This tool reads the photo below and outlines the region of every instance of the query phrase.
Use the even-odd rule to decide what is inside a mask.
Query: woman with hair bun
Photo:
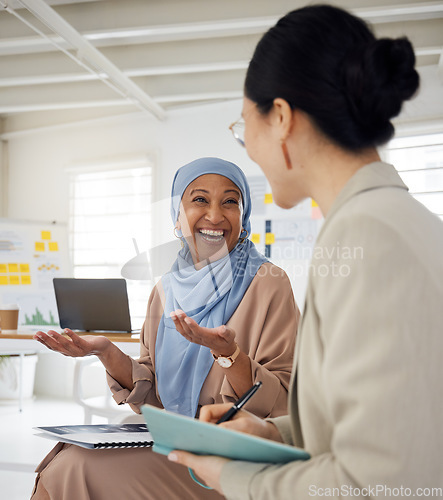
[[[305,499],[316,496],[353,497],[362,498],[433,495],[443,496],[443,434],[441,430],[443,365],[440,358],[443,351],[443,223],[410,195],[393,166],[382,162],[376,148],[394,135],[391,119],[399,114],[404,101],[414,96],[420,84],[413,49],[408,39],[376,39],[364,21],[341,9],[321,4],[291,11],[262,37],[250,63],[245,81],[243,110],[244,130],[243,142],[250,157],[257,162],[270,182],[275,202],[283,208],[290,208],[309,196],[317,202],[325,218],[313,254],[303,316],[298,332],[294,370],[289,393],[289,415],[263,420],[241,410],[234,420],[220,425],[306,449],[311,459],[280,465],[232,461],[219,457],[200,457],[181,451],[173,451],[168,459],[192,468],[201,479],[230,499]],[[226,411],[228,405],[203,406],[199,418],[213,423]],[[235,123],[231,128],[238,140],[239,136]]]

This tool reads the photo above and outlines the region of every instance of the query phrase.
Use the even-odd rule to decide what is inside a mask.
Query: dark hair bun
[[[413,96],[419,86],[419,76],[414,68],[415,56],[411,43],[405,38],[377,40],[368,25],[361,19],[342,9],[328,5],[312,5],[290,12],[263,36],[256,48],[248,69],[245,81],[245,95],[256,103],[258,109],[265,114],[272,108],[274,99],[278,97],[285,99],[293,109],[297,108],[307,113],[322,133],[343,148],[355,151],[384,144],[392,137],[394,130],[390,120],[399,114],[403,102]]]
[[[384,143],[392,137],[394,130],[390,121],[394,117],[400,113],[403,102],[411,98],[417,90],[419,85],[419,76],[415,68],[415,56],[412,45],[407,38],[401,38],[395,39],[383,38],[374,41],[361,50],[355,49],[343,64],[345,82],[344,86],[352,116],[368,137],[372,136],[375,145]]]

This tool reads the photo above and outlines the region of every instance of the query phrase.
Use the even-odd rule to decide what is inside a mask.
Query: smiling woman
[[[253,243],[245,238],[240,238],[241,233],[250,231],[251,202],[248,183],[242,171],[235,164],[216,158],[201,158],[179,169],[173,180],[171,213],[176,233],[182,237],[184,246],[170,273],[162,279],[163,290],[173,292],[165,294],[165,313],[158,329],[156,345],[156,371],[159,392],[164,408],[193,416],[197,409],[197,397],[189,401],[189,394],[198,395],[205,376],[209,371],[214,358],[228,359],[238,350],[235,336],[220,332],[217,340],[210,336],[203,339],[197,326],[210,328],[225,324],[242,301],[258,270],[267,263],[265,257],[258,253]],[[243,394],[253,383],[249,358],[241,351],[227,371],[228,380],[237,396]],[[188,374],[188,365],[192,365],[192,378]],[[191,341],[190,345],[182,340],[181,335]],[[211,350],[202,349],[200,344]]]

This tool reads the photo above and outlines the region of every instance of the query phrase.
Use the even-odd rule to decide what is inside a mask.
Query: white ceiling
[[[141,109],[160,118],[164,117],[171,107],[241,98],[245,70],[260,35],[285,13],[308,2],[297,0],[84,0],[75,2],[66,0],[0,0],[0,117],[4,132],[14,124],[38,116],[40,123],[58,122],[125,113]],[[398,0],[344,0],[328,2],[349,9],[370,22],[378,36],[409,36],[415,47],[418,65],[433,81],[428,84],[437,92],[429,99],[443,101],[443,2]],[[87,69],[92,65],[98,68],[95,73]]]

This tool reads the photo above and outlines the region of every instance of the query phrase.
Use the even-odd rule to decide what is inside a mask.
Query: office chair
[[[84,397],[83,384],[83,379],[87,368],[95,365],[103,368],[98,359],[94,356],[88,356],[88,357],[76,359],[74,374],[73,395],[74,399],[84,410],[84,424],[91,424],[93,415],[107,418],[108,423],[135,423],[144,421],[142,416],[134,413],[128,405],[117,405],[105,380],[105,373],[103,373],[103,382],[104,380],[102,395],[90,397]]]

